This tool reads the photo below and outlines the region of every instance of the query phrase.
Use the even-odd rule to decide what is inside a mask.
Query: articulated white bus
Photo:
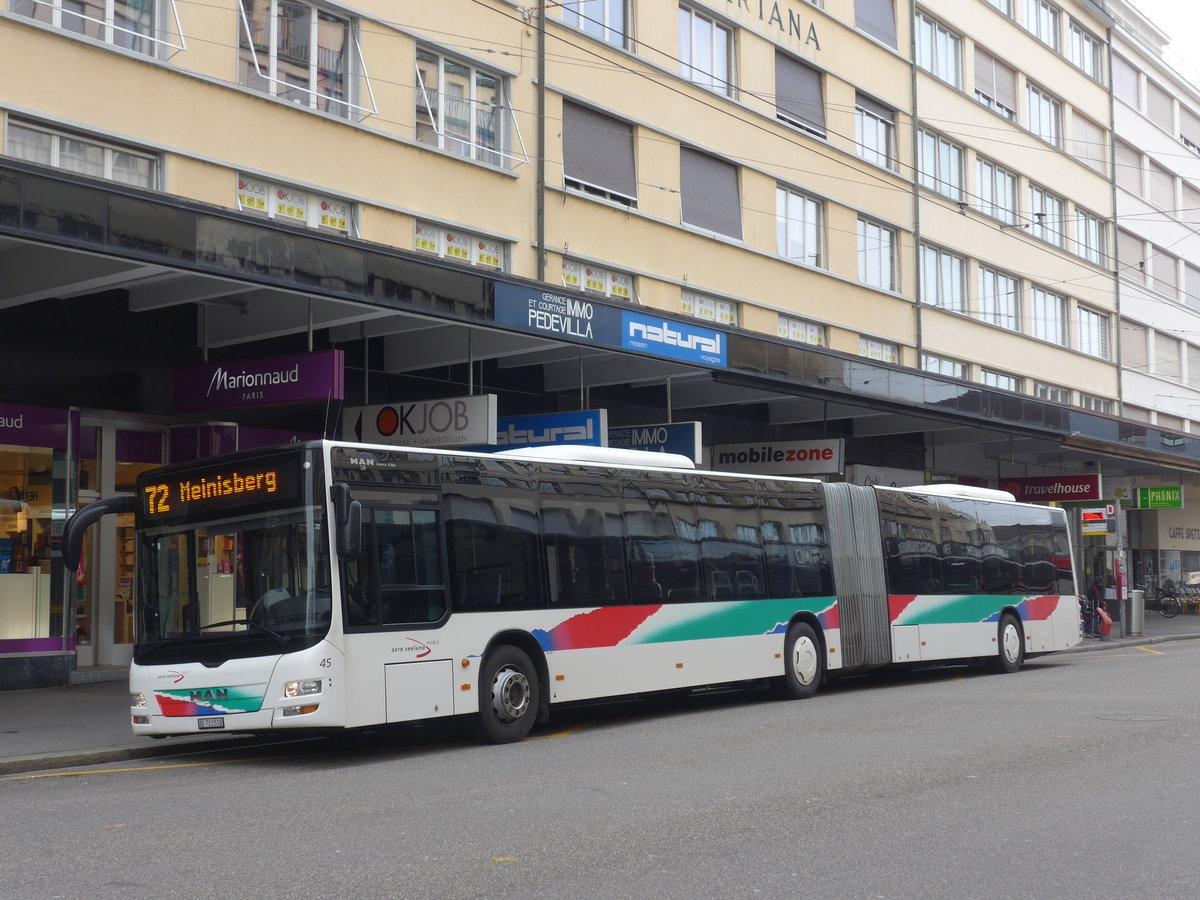
[[[1066,517],[1062,510],[1012,502],[1010,494],[957,487],[897,489],[695,470],[685,458],[575,446],[485,454],[316,441],[163,467],[140,477],[136,496],[97,501],[69,520],[63,543],[65,559],[77,559],[83,530],[104,513],[133,510],[136,524],[136,641],[130,677],[132,730],[148,735],[363,726],[470,715],[486,740],[517,741],[559,704],[718,684],[767,680],[782,697],[808,698],[829,674],[943,660],[976,660],[1013,673],[1027,656],[1071,647],[1082,638]]]

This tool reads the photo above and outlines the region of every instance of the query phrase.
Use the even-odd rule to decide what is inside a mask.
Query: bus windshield
[[[308,507],[215,522],[190,523],[184,528],[155,529],[145,534],[141,549],[142,583],[139,638],[134,657],[141,664],[193,661],[218,662],[231,658],[290,652],[307,647],[326,636],[331,618],[331,581],[328,541],[320,509]]]

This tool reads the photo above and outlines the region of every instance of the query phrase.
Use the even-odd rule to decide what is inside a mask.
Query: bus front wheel
[[[492,743],[506,743],[520,740],[527,736],[535,722],[540,701],[540,692],[536,668],[525,652],[511,645],[501,645],[488,654],[484,661],[479,687],[480,695],[480,711],[477,724],[480,738]]]
[[[806,623],[796,622],[789,627],[785,638],[784,651],[785,672],[773,681],[773,687],[776,695],[784,699],[803,699],[813,696],[819,688],[824,672],[823,655],[820,642],[814,629]]]
[[[1024,660],[1024,636],[1018,619],[1011,613],[1004,613],[1000,618],[998,626],[998,648],[994,666],[995,671],[1002,673],[1014,673],[1020,669]]]

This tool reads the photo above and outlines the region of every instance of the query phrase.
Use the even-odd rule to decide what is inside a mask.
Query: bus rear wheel
[[[802,622],[795,622],[789,627],[785,638],[784,651],[785,670],[783,675],[774,679],[772,686],[775,694],[783,699],[803,699],[813,696],[819,688],[824,672],[823,656],[820,642],[812,626]]]
[[[993,666],[996,671],[1002,673],[1014,673],[1020,669],[1024,660],[1024,637],[1018,618],[1011,613],[1004,613],[1000,618],[998,626],[998,646],[997,655]]]
[[[540,701],[540,690],[536,668],[525,652],[511,645],[501,645],[488,654],[484,661],[479,687],[480,695],[480,710],[477,722],[479,735],[483,740],[493,743],[507,743],[520,740],[527,736],[535,722]]]

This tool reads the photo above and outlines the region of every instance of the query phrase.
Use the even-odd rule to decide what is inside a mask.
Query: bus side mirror
[[[334,510],[336,542],[338,557],[348,560],[357,559],[360,554],[361,544],[361,503],[351,498],[349,485],[340,483],[334,485],[331,490]]]
[[[85,533],[88,527],[106,515],[134,513],[138,509],[137,498],[131,495],[123,495],[94,501],[81,508],[65,522],[61,540],[61,551],[62,561],[68,573],[73,573],[79,562]]]

